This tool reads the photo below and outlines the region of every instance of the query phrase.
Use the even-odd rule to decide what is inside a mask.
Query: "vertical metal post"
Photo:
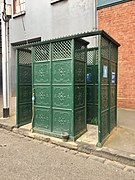
[[[3,88],[3,118],[5,118],[9,117],[9,82],[8,65],[8,22],[4,21],[3,16],[4,10],[5,12],[5,4],[3,3],[1,3],[1,21],[2,37],[2,72]]]
[[[71,44],[71,55],[72,61],[71,59],[72,63],[71,61],[72,65],[72,71],[71,69],[72,75],[72,120],[71,127],[71,131],[73,138],[75,135],[75,117],[74,119],[75,113],[74,107],[75,101],[74,103],[75,99],[74,101],[75,96],[74,98],[75,94],[75,91],[74,93],[75,90],[74,91],[75,86],[75,68],[74,70],[75,66],[75,41],[76,40],[72,39]]]
[[[101,81],[102,72],[101,67],[102,69],[102,64],[101,60],[102,62],[101,53],[101,39],[102,39],[101,35],[99,35],[98,40],[99,44],[98,42],[99,49],[98,47],[98,141],[97,146],[100,147],[101,147],[102,137],[102,120],[101,116],[102,106],[101,108],[102,104],[102,101],[101,96],[102,92],[101,87],[102,82]]]
[[[108,51],[108,58],[109,56],[108,61],[108,132],[110,135],[111,127],[111,89],[112,91],[111,84],[111,43],[109,40],[108,47],[109,45],[108,49],[109,53]]]

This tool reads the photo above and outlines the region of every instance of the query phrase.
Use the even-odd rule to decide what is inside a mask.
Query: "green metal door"
[[[50,44],[42,44],[44,45],[40,45],[33,47],[33,56],[32,54],[33,60],[33,96],[35,97],[34,106],[34,110],[33,108],[34,113],[34,117],[32,126],[38,131],[38,130],[42,131],[51,131],[51,114],[52,116],[51,109],[51,63],[50,48]]]
[[[31,58],[31,51],[26,49],[21,49],[17,50],[17,119],[16,117],[17,122],[16,123],[18,127],[20,126],[28,123],[31,122],[32,114],[32,99],[31,101],[32,95],[32,75]]]

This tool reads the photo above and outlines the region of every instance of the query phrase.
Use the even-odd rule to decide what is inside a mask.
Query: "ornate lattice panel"
[[[57,110],[53,110],[53,132],[58,133],[56,134],[61,134],[65,132],[69,132],[67,133],[71,134],[71,120],[73,117],[73,115],[71,111]]]
[[[50,106],[51,102],[51,87],[49,86],[43,86],[39,85],[41,86],[37,86],[34,91],[35,95],[35,105],[38,106]]]
[[[68,62],[68,60],[66,61],[61,61],[63,62],[59,61],[53,61],[52,64],[52,83],[55,84],[62,84],[60,83],[65,84],[70,84],[71,82],[72,77],[71,66],[72,64],[70,60]]]
[[[49,83],[50,81],[50,63],[43,63],[45,64],[41,63],[35,63],[33,67],[34,71],[34,76],[33,81],[34,79],[34,84]]]
[[[50,122],[51,117],[51,113],[50,109],[45,108],[41,107],[43,108],[39,107],[37,107],[35,108],[34,123],[33,121],[34,125],[33,126],[37,129],[41,130],[50,131],[51,131],[51,120]]]
[[[34,48],[35,52],[35,56],[34,60],[38,62],[39,61],[49,61],[50,59],[50,44],[45,44],[43,45],[35,46],[35,50]]]
[[[52,44],[52,58],[53,60],[60,59],[64,59],[71,58],[71,40],[66,40],[68,41],[62,41],[56,42]]]
[[[65,87],[61,86],[53,86],[52,93],[54,94],[52,95],[53,101],[53,108],[57,108],[61,107],[59,108],[64,108],[71,109],[72,105],[72,87],[70,86],[63,86]]]
[[[25,64],[30,65],[31,65],[31,50],[25,49],[27,50],[19,50],[18,53],[19,51],[18,57],[18,61],[19,65],[23,64],[21,65],[27,65]]]

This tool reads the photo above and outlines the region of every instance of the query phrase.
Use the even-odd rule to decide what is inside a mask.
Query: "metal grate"
[[[102,98],[101,96],[102,100],[102,111],[106,110],[107,108],[108,110],[108,86],[102,86]]]
[[[67,41],[56,42],[52,44],[52,59],[62,59],[71,58],[71,40],[67,40]]]
[[[94,51],[88,51],[87,54],[87,65],[93,65],[94,63]]]
[[[31,64],[31,51],[29,50],[24,51],[23,49],[23,51],[19,50],[19,64],[24,64],[28,65]]]
[[[111,109],[110,114],[110,130],[112,130],[116,125],[116,108],[112,108],[114,109]]]
[[[87,59],[85,57],[86,53],[85,52],[86,46],[85,46],[81,43],[80,42],[76,42],[75,45],[75,59],[77,60],[84,61]]]
[[[98,65],[98,50],[95,50],[95,60],[96,58],[95,64]]]
[[[106,112],[102,113],[101,118],[101,126],[102,126],[101,130],[102,134],[101,132],[102,136],[102,140],[103,140],[107,137],[108,133],[108,111],[104,111]]]
[[[34,60],[37,61],[49,61],[50,59],[50,44],[46,44],[44,45],[36,46],[35,49],[35,56]]]
[[[104,58],[109,59],[109,43],[106,39],[102,38],[101,43],[101,56]]]
[[[115,45],[111,43],[111,53],[110,51],[111,56],[111,60],[116,61],[117,61],[117,47]]]

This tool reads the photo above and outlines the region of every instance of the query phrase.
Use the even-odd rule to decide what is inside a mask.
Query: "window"
[[[25,0],[13,0],[14,6],[14,14],[24,14],[25,12]]]

